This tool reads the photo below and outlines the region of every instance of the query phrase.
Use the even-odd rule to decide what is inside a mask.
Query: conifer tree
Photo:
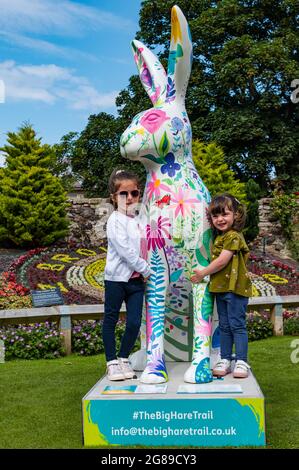
[[[30,124],[26,123],[21,126],[17,133],[9,132],[6,145],[0,149],[6,158],[6,165],[0,173],[0,243],[22,247],[41,246],[47,246],[67,235],[68,223],[65,210],[66,206],[66,195],[58,178],[52,175],[49,169],[53,164],[55,155],[51,146],[41,143],[41,139],[37,137],[35,132]]]
[[[225,160],[224,153],[222,149],[214,142],[207,144],[205,144],[195,139],[192,146],[193,158],[196,169],[210,192],[211,196],[226,192],[230,193],[243,203],[246,203],[246,195],[245,184],[239,181],[232,170],[230,170]]]

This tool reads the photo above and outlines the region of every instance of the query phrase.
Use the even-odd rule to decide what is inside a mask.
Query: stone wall
[[[271,198],[264,198],[259,201],[259,235],[252,244],[252,246],[262,251],[264,246],[267,253],[278,256],[282,258],[291,258],[292,256],[287,247],[286,239],[283,234],[281,226],[278,220],[273,217],[271,208],[270,207]],[[295,238],[299,236],[298,231],[298,214],[293,222],[294,234]],[[299,198],[297,201],[299,209]]]
[[[69,234],[66,240],[68,242],[81,244],[85,246],[94,246],[98,245],[99,241],[106,239],[106,225],[109,216],[113,210],[113,206],[109,203],[109,199],[76,197],[73,198],[69,197],[69,207],[67,212],[70,223],[70,229]]]
[[[70,197],[69,200],[70,205],[68,211],[68,216],[70,220],[70,233],[66,240],[68,242],[73,242],[87,246],[89,245],[94,246],[98,245],[100,240],[106,240],[106,224],[109,216],[113,210],[113,206],[110,204],[109,199],[76,197]],[[270,198],[264,198],[259,201],[259,234],[255,241],[252,243],[252,247],[262,251],[264,243],[266,243],[266,252],[284,258],[292,257],[286,246],[286,240],[283,234],[279,221],[275,220],[271,216],[272,212],[270,208]],[[298,220],[294,222],[294,231],[299,228]],[[299,236],[298,232],[295,236]]]

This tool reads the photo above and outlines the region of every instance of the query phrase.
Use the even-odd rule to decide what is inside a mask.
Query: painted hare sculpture
[[[212,326],[213,300],[207,288],[207,281],[191,286],[189,279],[194,267],[204,267],[209,263],[211,234],[211,230],[207,219],[206,210],[211,197],[193,165],[191,145],[191,128],[185,108],[185,95],[191,70],[192,56],[192,42],[187,22],[181,10],[175,5],[171,13],[171,40],[167,74],[157,57],[139,41],[134,40],[132,46],[141,81],[152,102],[153,107],[137,115],[121,137],[121,152],[123,157],[143,162],[147,172],[147,180],[139,218],[140,224],[144,231],[143,239],[152,273],[146,288],[146,366],[140,378],[141,382],[153,384],[167,381],[168,377],[165,361],[165,351],[170,360],[180,360],[176,351],[187,350],[188,339],[192,341],[192,322],[190,337],[187,324],[193,321],[193,344],[191,364],[184,376],[184,381],[192,383],[204,383],[212,380],[210,365],[210,353]],[[193,295],[193,314],[188,312],[189,292]],[[173,331],[179,331],[181,340],[171,336]],[[168,350],[164,351],[164,336],[167,336]]]

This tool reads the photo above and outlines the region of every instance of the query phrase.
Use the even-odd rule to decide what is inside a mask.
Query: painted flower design
[[[155,173],[154,170],[151,174],[151,179],[152,180],[147,183],[147,195],[150,200],[154,194],[155,198],[159,198],[160,196],[160,192],[161,190],[168,191],[169,187],[160,182],[162,181],[157,177],[156,171]]]
[[[171,124],[174,130],[178,132],[179,131],[183,129],[184,128],[184,124],[182,120],[180,118],[176,117],[175,117],[171,120]]]
[[[191,140],[192,136],[192,130],[190,125],[187,126],[186,135],[186,141],[187,145]]]
[[[145,65],[141,73],[141,81],[147,86],[151,88],[152,86],[152,78],[150,73],[147,67]]]
[[[185,190],[185,191],[181,188],[179,188],[179,190],[177,194],[172,193],[172,199],[173,205],[172,203],[170,207],[175,207],[175,217],[176,217],[180,214],[180,212],[183,217],[187,214],[190,214],[191,210],[195,203],[200,203],[199,199],[193,198],[189,198],[189,196],[190,190]]]
[[[173,80],[169,77],[168,76],[167,86],[166,103],[169,103],[175,100],[175,95],[176,91],[175,88],[175,84]],[[172,71],[174,74],[175,57],[174,55],[173,60],[173,71]],[[171,56],[170,54],[170,58],[171,60]]]
[[[155,349],[152,354],[151,360],[148,362],[147,367],[149,369],[149,373],[155,375],[160,376],[168,380],[168,376],[165,363],[165,358],[163,353],[162,355],[160,349]]]
[[[197,322],[195,325],[195,336],[203,336],[203,335],[208,337],[211,335],[212,331],[212,318],[210,317],[207,323],[203,318],[199,318],[198,324]]]
[[[161,170],[161,171],[163,174],[167,173],[169,177],[171,177],[175,176],[176,171],[179,171],[181,167],[180,164],[176,163],[175,160],[174,154],[171,152],[165,156],[165,158],[166,164],[162,165]]]
[[[156,104],[157,105],[159,100],[161,88],[160,86],[157,86],[154,93],[150,96],[152,103]]]
[[[146,226],[146,232],[148,244],[148,250],[152,248],[154,250],[156,248],[160,249],[164,247],[166,242],[165,243],[165,238],[171,238],[167,228],[171,226],[169,219],[165,217],[159,216],[157,221],[152,219],[151,223]]]
[[[165,121],[170,119],[170,118],[164,111],[157,109],[153,109],[146,113],[141,119],[140,123],[146,130],[152,134],[154,134],[161,126]]]

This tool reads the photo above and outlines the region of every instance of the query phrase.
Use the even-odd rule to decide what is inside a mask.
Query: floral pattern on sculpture
[[[162,174],[163,174],[167,173],[169,177],[171,177],[175,176],[176,172],[180,170],[181,169],[181,165],[175,162],[175,158],[173,153],[171,152],[165,156],[165,160],[166,162],[165,164],[161,166],[161,170]]]
[[[152,134],[154,134],[161,127],[164,122],[170,119],[164,111],[158,109],[154,109],[145,114],[140,121],[140,123],[146,130]]]
[[[169,219],[165,218],[166,217],[159,216],[157,222],[153,219],[146,227],[146,232],[148,243],[148,250],[152,249],[155,250],[156,248],[160,249],[164,247],[166,243],[165,238],[172,239],[167,228],[171,226]]]

